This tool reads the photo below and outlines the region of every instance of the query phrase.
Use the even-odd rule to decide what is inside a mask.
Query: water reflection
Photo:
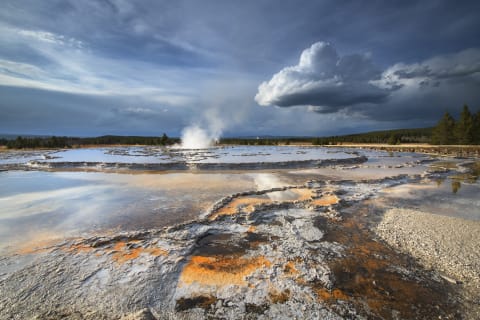
[[[437,179],[432,181],[419,184],[406,184],[390,188],[381,193],[381,197],[382,201],[392,207],[411,207],[417,210],[443,215],[471,220],[480,220],[480,184],[478,181],[474,183],[467,183],[449,177],[445,179]]]
[[[33,152],[21,151],[8,151],[0,153],[0,164],[24,163],[34,160],[44,162],[85,162],[108,163],[176,163],[180,162],[195,163],[248,163],[293,161],[331,159],[344,159],[356,157],[342,149],[317,147],[283,146],[240,146],[220,147],[198,150],[188,150],[141,146],[129,147],[89,148],[51,151],[37,151]]]
[[[461,188],[462,185],[460,181],[456,179],[452,179],[451,182],[451,190],[453,194],[457,194],[457,193]],[[438,188],[442,187],[443,184],[446,179],[447,178],[439,178],[434,180]]]
[[[118,174],[71,172],[34,172],[10,171],[0,173],[0,248],[18,243],[34,240],[38,241],[53,238],[60,238],[74,236],[82,236],[99,231],[112,230],[134,230],[160,227],[196,218],[214,202],[226,194],[255,189],[255,176],[239,174],[203,174],[183,173],[161,174]]]
[[[460,190],[461,186],[461,182],[456,180],[452,180],[452,181],[451,185],[453,194],[458,194],[456,193]]]
[[[435,180],[437,187],[443,186],[442,185],[446,178],[437,178],[439,179],[435,179]]]
[[[468,163],[462,166],[467,168],[467,172],[459,173],[459,161],[438,161],[429,165],[430,168],[445,170],[455,170],[455,173],[448,176],[448,178],[451,182],[451,192],[456,195],[460,190],[462,188],[462,184],[476,184],[479,178],[480,174],[480,162]],[[443,183],[447,178],[447,177],[441,177],[434,180],[437,186],[437,187],[441,187]]]

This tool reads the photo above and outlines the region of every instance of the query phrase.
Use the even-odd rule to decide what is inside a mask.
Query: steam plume
[[[214,139],[203,129],[196,125],[194,125],[185,128],[182,132],[181,143],[181,148],[186,149],[203,149],[211,147],[213,145]]]
[[[186,127],[182,132],[181,143],[181,148],[186,149],[203,149],[208,148],[214,145],[219,139],[223,131],[224,126],[224,122],[216,110],[210,109],[204,114],[207,130],[197,124]]]

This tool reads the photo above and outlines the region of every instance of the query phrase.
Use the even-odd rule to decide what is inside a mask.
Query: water
[[[21,164],[26,163],[30,161],[35,161],[44,160],[46,155],[53,152],[51,151],[0,151],[0,164],[16,164],[20,163]]]
[[[146,174],[127,169],[127,174],[75,172],[17,171],[0,171],[0,247],[13,247],[17,244],[68,237],[86,236],[99,232],[156,228],[197,218],[216,201],[226,195],[238,192],[276,187],[288,184],[277,176],[265,172],[217,173],[170,172]],[[0,153],[0,164],[23,164],[33,160],[43,162],[143,163],[247,163],[352,158],[358,156],[342,150],[312,147],[250,146],[221,147],[199,150],[184,150],[155,147],[127,147],[91,148],[54,151],[9,151]]]
[[[391,203],[391,205],[399,207],[412,207],[418,210],[435,214],[442,215],[470,220],[480,221],[480,181],[476,181],[468,182],[450,178],[434,181],[430,181],[419,184],[407,184],[391,188],[388,192],[382,194],[384,201]]]
[[[231,174],[204,174],[182,173],[158,174],[126,174],[74,172],[10,171],[0,172],[0,249],[22,243],[39,242],[43,240],[92,235],[97,232],[158,228],[199,217],[215,201],[227,194],[255,189],[255,175]]]
[[[86,162],[109,163],[176,163],[180,162],[195,163],[243,163],[276,162],[335,159],[345,159],[357,157],[355,155],[340,149],[336,149],[316,147],[264,146],[247,146],[219,147],[197,150],[187,150],[156,147],[143,147],[121,147],[99,148],[71,149],[54,152],[55,151],[9,151],[0,153],[0,164],[26,163],[33,160],[43,162]]]
[[[135,147],[124,147],[76,149],[56,151],[14,151],[0,152],[0,164],[25,163],[32,160],[47,162],[151,163],[172,163],[179,162],[202,163],[240,163],[279,162],[353,158],[365,154],[368,158],[367,162],[346,169],[341,166],[302,170],[297,169],[283,172],[241,170],[233,172],[194,171],[153,173],[148,174],[133,170],[125,170],[123,174],[97,172],[0,171],[0,249],[7,247],[14,248],[18,243],[39,242],[46,239],[60,239],[66,237],[88,236],[99,233],[157,228],[200,217],[214,202],[227,195],[250,190],[261,190],[290,185],[301,185],[311,179],[372,179],[403,174],[421,174],[428,166],[421,164],[428,156],[410,153],[394,153],[366,150],[294,146],[245,146],[221,147],[199,150],[184,150],[155,147]],[[426,205],[425,210],[435,210],[440,213],[447,214],[456,208],[457,215],[472,219],[480,219],[471,209],[480,207],[478,200],[479,188],[477,184],[454,183],[449,180],[438,186],[434,183],[428,191],[418,191],[418,197],[407,201]],[[270,194],[276,200],[295,200],[300,196],[291,190]],[[442,203],[442,207],[432,207],[436,203]],[[409,190],[416,190],[413,184]]]
[[[264,146],[235,146],[233,147],[227,147],[207,149],[202,151],[185,151],[177,153],[183,156],[187,162],[198,163],[248,163],[271,162],[305,161],[310,160],[343,159],[353,158],[357,156],[339,149],[328,149],[317,147]]]

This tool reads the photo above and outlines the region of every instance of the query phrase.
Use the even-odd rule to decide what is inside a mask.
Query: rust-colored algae
[[[149,254],[153,256],[168,255],[167,251],[156,247],[152,248],[153,247],[144,248],[142,247],[128,248],[129,245],[137,243],[133,241],[129,243],[124,242],[120,241],[115,244],[112,251],[113,251],[112,259],[119,264],[122,264],[128,261],[136,259],[143,253]]]
[[[291,293],[289,289],[288,289],[281,291],[275,289],[271,289],[269,293],[269,298],[270,300],[273,304],[278,303],[283,303],[287,302],[290,298],[291,297]]]
[[[40,233],[35,237],[27,240],[14,251],[17,254],[23,255],[26,254],[32,254],[50,252],[54,246],[59,245],[57,244],[63,240],[54,234],[48,233]]]
[[[316,206],[327,206],[336,204],[339,202],[339,198],[335,195],[325,195],[327,196],[323,196],[320,198],[312,200],[312,202],[311,203]]]
[[[337,300],[348,300],[349,298],[343,291],[339,289],[335,289],[331,291],[328,290],[324,288],[319,288],[314,291],[317,295],[319,300],[324,301],[330,302],[334,302]]]
[[[266,193],[262,196],[266,196],[275,194],[277,196],[271,199],[264,197],[247,196],[236,198],[232,200],[223,206],[210,213],[209,220],[212,221],[222,216],[228,216],[246,212],[248,214],[254,212],[256,206],[261,204],[270,203],[275,203],[279,202],[284,203],[291,203],[297,201],[306,201],[311,203],[316,206],[327,206],[337,204],[340,199],[335,195],[326,195],[317,199],[315,198],[316,194],[314,190],[309,188],[293,188],[282,191],[273,191],[270,193]],[[288,199],[279,200],[277,197],[283,198],[279,193],[283,193],[288,192],[289,194]]]
[[[98,257],[102,256],[104,254],[108,253],[112,253],[111,257],[116,263],[121,264],[131,260],[137,259],[140,255],[144,253],[153,256],[164,256],[169,255],[167,251],[157,247],[147,247],[145,248],[140,246],[132,247],[133,246],[138,245],[139,241],[135,240],[128,241],[130,242],[119,241],[114,244],[113,247],[109,248],[102,249],[98,248],[94,248],[87,244],[75,244],[66,249],[67,251],[78,254],[79,253],[88,253],[94,250],[94,249],[98,251],[94,254]]]
[[[311,200],[314,195],[314,193],[312,189],[304,188],[299,188],[297,189],[292,189],[290,190],[297,194],[298,194],[298,199],[295,199],[299,201]]]
[[[93,249],[90,245],[84,244],[77,244],[70,246],[68,249],[68,251],[76,253],[86,253],[91,252],[94,248]]]
[[[247,285],[245,277],[251,274],[256,270],[271,265],[270,261],[261,256],[253,258],[223,257],[224,256],[215,257],[193,256],[183,270],[181,274],[179,284],[187,284],[197,283],[203,285],[216,286],[239,285]]]
[[[297,269],[296,270],[295,262],[291,261],[288,261],[284,266],[284,273],[288,275],[297,275],[299,273]]]
[[[38,253],[42,253],[51,251],[51,248],[46,247],[54,243],[53,241],[41,241],[43,242],[35,243],[36,244],[31,243],[26,245],[24,245],[17,250],[15,252],[22,255],[27,254]]]
[[[120,241],[116,243],[115,244],[113,248],[113,251],[123,251],[125,246],[126,246],[126,243],[122,241]]]
[[[217,210],[210,216],[210,220],[214,220],[219,217],[222,216],[234,215],[240,212],[250,213],[253,212],[256,205],[271,202],[271,200],[264,198],[247,197],[243,198],[238,198],[234,199],[226,205]]]
[[[112,257],[113,260],[118,263],[121,264],[134,259],[138,258],[141,252],[142,252],[142,248],[134,248],[123,252],[124,251],[118,252],[116,252]]]
[[[49,252],[52,249],[47,248],[43,248],[38,246],[24,246],[16,251],[15,253],[22,255],[28,254],[39,253]]]

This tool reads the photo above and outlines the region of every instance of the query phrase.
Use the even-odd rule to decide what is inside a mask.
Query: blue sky
[[[3,0],[0,5],[0,133],[21,133],[55,135],[92,135],[115,134],[159,135],[164,132],[177,137],[185,127],[195,125],[226,135],[327,135],[383,129],[433,125],[446,110],[456,115],[465,102],[476,111],[480,106],[480,1],[314,1],[191,1],[65,0],[39,1]]]

